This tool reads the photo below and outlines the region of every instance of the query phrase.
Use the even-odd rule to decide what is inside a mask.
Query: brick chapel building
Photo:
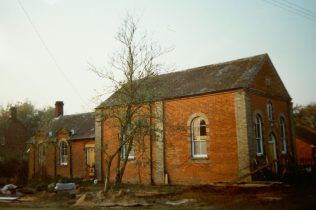
[[[63,115],[63,102],[57,101],[55,105],[55,113],[56,117],[52,120],[50,128],[47,133],[38,133],[27,142],[30,144],[29,155],[29,171],[28,175],[29,179],[36,177],[48,177],[53,178],[58,176],[72,178],[93,178],[94,174],[95,155],[94,152],[95,147],[94,138],[95,133],[94,126],[95,120],[94,113],[88,113],[69,115]]]
[[[264,54],[247,58],[160,75],[153,78],[151,84],[157,94],[152,105],[155,112],[159,114],[160,120],[153,121],[153,126],[160,128],[159,134],[155,135],[155,139],[148,137],[142,150],[135,146],[128,161],[123,178],[123,183],[144,184],[206,184],[219,181],[248,180],[259,180],[285,176],[291,169],[291,165],[295,159],[295,151],[292,116],[292,105],[291,98],[282,81],[267,54]],[[96,145],[96,174],[98,179],[103,179],[106,171],[104,148],[114,148],[117,132],[111,125],[111,119],[105,119],[97,117],[102,111],[111,107],[116,94],[114,94],[96,109],[95,139]],[[111,173],[115,172],[113,167]]]

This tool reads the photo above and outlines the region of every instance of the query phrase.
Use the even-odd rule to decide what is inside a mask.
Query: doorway
[[[278,172],[278,162],[277,151],[276,142],[276,138],[274,134],[275,133],[270,133],[269,137],[268,146],[268,159],[271,164],[272,162],[271,170],[272,174],[276,175]]]

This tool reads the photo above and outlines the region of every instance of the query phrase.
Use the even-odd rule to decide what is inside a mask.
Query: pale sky
[[[69,114],[93,111],[99,102],[92,99],[110,86],[88,69],[88,62],[98,67],[107,69],[111,54],[116,50],[115,35],[121,23],[127,12],[140,18],[140,27],[144,30],[163,47],[174,47],[173,51],[160,59],[168,67],[166,71],[179,70],[232,60],[264,53],[268,53],[281,78],[293,99],[294,104],[300,104],[304,105],[316,101],[316,1],[310,0],[176,0],[0,0],[0,105],[28,100],[40,108],[54,104],[56,100],[64,101],[65,114]],[[25,10],[32,22],[30,22],[21,5]],[[99,100],[107,99],[105,96]]]

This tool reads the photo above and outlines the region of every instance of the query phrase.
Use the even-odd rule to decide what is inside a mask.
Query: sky
[[[150,38],[164,48],[173,48],[173,50],[158,60],[165,65],[165,72],[179,70],[228,61],[264,53],[268,54],[292,98],[294,104],[306,105],[316,101],[316,1],[311,0],[149,0],[0,0],[0,107],[28,100],[39,108],[54,106],[55,101],[64,101],[64,114],[72,114],[93,111],[98,104],[109,96],[112,85],[89,70],[89,63],[102,70],[111,71],[109,63],[111,56],[117,49],[115,36],[127,12],[139,19],[139,27],[148,34]]]

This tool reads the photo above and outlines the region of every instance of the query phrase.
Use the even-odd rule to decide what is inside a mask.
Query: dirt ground
[[[271,182],[243,183],[233,185],[229,185],[222,183],[217,183],[213,185],[201,186],[125,186],[120,191],[111,193],[105,197],[101,194],[102,185],[90,185],[78,186],[78,189],[73,194],[48,192],[44,191],[33,194],[24,195],[15,201],[0,201],[0,209],[43,209],[47,210],[60,209],[100,210],[105,209],[221,209],[225,210],[242,209],[256,210],[267,209],[271,210],[286,209],[316,209],[316,182],[312,181],[306,181],[303,183],[289,185],[282,183]]]

